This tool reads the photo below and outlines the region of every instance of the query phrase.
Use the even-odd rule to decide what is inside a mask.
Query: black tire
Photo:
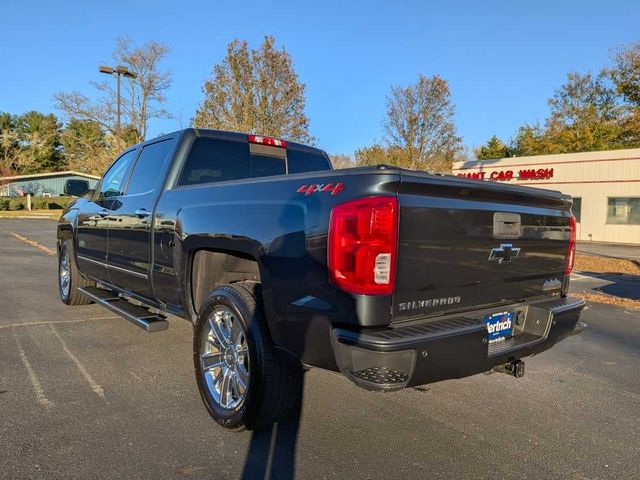
[[[58,253],[58,283],[60,298],[64,304],[73,306],[80,305],[89,305],[93,301],[78,291],[78,288],[85,287],[95,286],[95,282],[89,280],[82,276],[78,269],[75,256],[73,240],[68,238],[63,240]],[[66,255],[68,262],[69,284],[67,289],[63,288],[63,282],[61,281],[63,268],[63,263]]]
[[[298,404],[301,394],[302,376],[303,372],[300,363],[290,355],[275,347],[270,337],[258,299],[260,298],[259,284],[252,282],[240,282],[229,285],[222,286],[212,291],[204,301],[196,324],[193,347],[195,372],[199,390],[208,412],[220,425],[233,430],[254,429],[272,424],[286,418],[293,406]],[[232,410],[223,408],[213,397],[207,384],[200,357],[203,335],[209,331],[206,325],[214,310],[220,306],[226,307],[232,311],[239,320],[248,345],[249,357],[249,385],[242,403]]]

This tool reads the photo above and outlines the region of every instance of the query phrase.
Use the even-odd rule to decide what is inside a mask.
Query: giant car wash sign
[[[497,170],[484,172],[462,173],[458,173],[457,176],[462,177],[482,180],[501,181],[507,181],[516,180],[520,181],[543,180],[549,179],[554,177],[554,168],[540,168],[538,169],[521,169],[516,171],[512,170]]]

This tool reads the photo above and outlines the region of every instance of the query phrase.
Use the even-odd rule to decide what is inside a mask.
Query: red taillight
[[[572,213],[570,220],[570,235],[568,251],[566,266],[565,271],[565,275],[569,275],[572,271],[574,266],[576,246],[576,220]]]
[[[385,196],[358,199],[335,206],[331,212],[328,247],[328,263],[331,281],[340,288],[351,293],[375,295],[388,295],[394,292],[398,228],[398,207],[396,197]]]
[[[287,144],[285,140],[277,139],[275,138],[256,135],[248,135],[248,141],[251,143],[259,144],[277,147],[286,148]]]

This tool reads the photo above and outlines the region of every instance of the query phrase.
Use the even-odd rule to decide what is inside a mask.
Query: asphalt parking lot
[[[640,312],[594,303],[582,316],[590,328],[538,357],[526,359],[526,377],[518,380],[500,374],[482,375],[389,394],[370,393],[357,388],[339,375],[315,370],[306,374],[303,406],[298,423],[295,418],[269,431],[233,433],[222,430],[208,416],[199,398],[192,371],[190,324],[180,319],[172,319],[168,330],[151,335],[97,306],[65,307],[58,299],[56,280],[55,221],[0,218],[0,478],[261,478],[339,479],[354,478],[529,478],[533,479],[640,478]]]

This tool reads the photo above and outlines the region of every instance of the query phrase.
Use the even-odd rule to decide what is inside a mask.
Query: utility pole
[[[120,65],[116,67],[102,66],[99,67],[99,72],[104,74],[115,75],[117,79],[117,113],[116,134],[119,142],[122,142],[121,127],[121,76],[124,76],[128,78],[137,78],[137,74],[128,70],[128,67]]]

